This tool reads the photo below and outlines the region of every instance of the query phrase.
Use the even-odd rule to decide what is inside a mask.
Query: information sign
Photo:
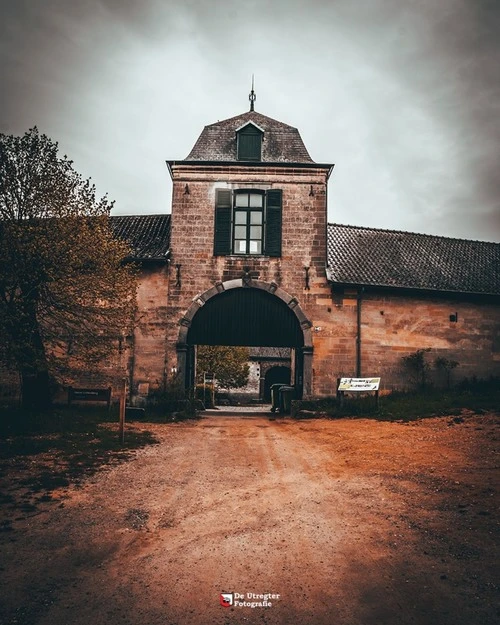
[[[375,378],[341,378],[338,388],[338,391],[360,392],[363,391],[378,391],[380,383],[380,376]]]

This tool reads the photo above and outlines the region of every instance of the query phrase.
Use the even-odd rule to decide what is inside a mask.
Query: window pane
[[[262,224],[262,212],[260,211],[252,211],[251,214],[251,219],[250,223],[253,224]]]
[[[246,240],[237,240],[239,241],[235,241],[235,252],[238,253],[246,253]]]
[[[248,205],[248,194],[246,193],[239,193],[235,195],[235,206],[240,207],[247,207]]]
[[[246,233],[246,226],[235,226],[235,239],[245,239],[247,234]]]
[[[250,253],[253,254],[259,254],[261,253],[262,245],[261,241],[257,241],[251,240],[250,243]]]
[[[246,224],[247,222],[247,213],[243,211],[236,211],[235,214],[235,224]]]
[[[261,194],[250,193],[249,196],[249,206],[254,207],[262,207],[263,203],[263,195]]]
[[[251,226],[250,229],[250,238],[253,239],[262,239],[262,227],[260,226]]]

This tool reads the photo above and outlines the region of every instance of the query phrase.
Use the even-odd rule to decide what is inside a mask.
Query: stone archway
[[[299,396],[310,397],[312,390],[312,348],[311,323],[304,314],[297,299],[273,283],[250,280],[244,278],[217,283],[214,287],[195,297],[193,302],[180,322],[179,336],[177,346],[178,371],[185,376],[186,387],[190,387],[194,382],[194,346],[199,342],[208,344],[245,345],[280,345],[295,348],[295,382]],[[240,314],[247,315],[253,314],[250,325],[240,319]],[[247,303],[257,300],[253,311],[247,312]],[[261,312],[263,303],[266,307],[267,317]],[[235,311],[238,305],[239,315],[231,315],[231,311]],[[200,342],[200,336],[204,331],[213,333],[204,335]],[[260,328],[258,332],[252,329],[253,325]],[[266,332],[265,321],[270,326]],[[228,331],[228,320],[232,329]],[[207,322],[211,330],[206,330]]]

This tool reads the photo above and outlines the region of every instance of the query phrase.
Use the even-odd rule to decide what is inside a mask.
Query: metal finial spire
[[[256,96],[254,90],[254,75],[252,75],[252,88],[249,96],[250,104],[250,111],[254,111],[254,103],[256,99]]]

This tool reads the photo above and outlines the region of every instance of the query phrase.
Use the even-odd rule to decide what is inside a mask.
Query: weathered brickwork
[[[430,349],[426,356],[437,384],[440,380],[433,364],[439,355],[460,363],[453,373],[454,380],[474,375],[481,377],[500,375],[499,318],[499,303],[485,297],[476,302],[465,296],[446,298],[418,293],[402,294],[378,291],[363,292],[359,301],[357,289],[333,290],[326,278],[327,226],[326,194],[327,172],[324,168],[223,166],[194,164],[183,162],[172,166],[173,187],[170,282],[165,336],[167,368],[177,366],[176,344],[179,336],[179,322],[196,298],[216,285],[240,278],[246,272],[254,280],[275,284],[297,300],[302,311],[311,324],[312,345],[313,349],[310,394],[317,396],[327,396],[335,392],[337,378],[344,376],[381,376],[383,388],[407,388],[410,383],[401,358],[420,349]],[[280,258],[261,256],[214,256],[214,224],[216,189],[281,189],[283,194],[282,253]],[[358,348],[358,305],[360,300],[360,331]],[[457,322],[450,321],[450,314],[457,314]]]
[[[164,386],[168,372],[166,368],[165,353],[165,328],[167,324],[169,272],[166,264],[148,263],[143,265],[141,273],[137,295],[137,323],[132,340],[133,344],[133,362],[129,374],[129,383],[132,394],[138,394],[141,384],[144,393]]]
[[[382,376],[382,388],[405,389],[410,387],[408,372],[403,366],[402,357],[421,349],[430,350],[425,357],[429,364],[431,380],[438,385],[445,382],[433,363],[440,356],[460,363],[452,375],[452,381],[474,376],[487,378],[493,375],[500,376],[500,352],[498,338],[500,334],[500,317],[498,304],[488,300],[471,301],[466,298],[451,298],[433,297],[419,294],[405,295],[363,293],[361,298],[360,349],[360,371],[362,376]],[[314,370],[313,393],[319,396],[332,395],[338,377],[355,376],[357,371],[357,296],[347,293],[338,297],[317,299],[315,305],[309,309],[314,325]],[[457,322],[450,321],[450,315],[457,315]]]
[[[117,402],[125,378],[130,398],[142,394],[146,395],[163,385],[166,373],[165,366],[165,329],[167,310],[168,278],[168,266],[164,263],[145,262],[141,266],[137,294],[136,324],[133,333],[114,341],[114,348],[108,357],[94,367],[74,372],[71,379],[66,380],[66,385],[71,384],[78,387],[104,388],[112,386],[113,402]],[[63,401],[65,395],[60,393],[58,399]]]
[[[173,187],[171,240],[171,274],[167,328],[167,359],[169,363],[177,362],[175,348],[179,333],[179,323],[196,296],[212,288],[216,283],[241,278],[244,271],[248,271],[253,280],[276,284],[292,296],[306,302],[319,284],[325,284],[326,230],[326,170],[319,168],[262,167],[255,169],[240,166],[222,167],[179,164],[172,167]],[[214,228],[216,189],[256,189],[264,191],[279,188],[282,192],[282,255],[278,258],[263,256],[214,256]],[[180,280],[175,282],[173,276],[180,264]],[[306,290],[306,266],[308,269],[310,291]]]
[[[117,338],[116,349],[107,361],[75,378],[75,384],[118,388],[126,376],[132,401],[143,399],[175,377],[190,385],[193,381],[193,348],[188,341],[207,341],[208,327],[213,341],[226,340],[227,327],[237,319],[244,330],[260,325],[248,345],[255,347],[285,347],[291,350],[291,380],[308,396],[328,396],[335,393],[337,378],[345,376],[381,376],[383,389],[409,388],[411,380],[401,358],[423,349],[435,384],[447,383],[433,365],[439,356],[459,363],[451,378],[500,376],[500,285],[498,273],[500,245],[327,223],[327,185],[332,165],[313,163],[296,129],[252,111],[206,127],[186,160],[167,162],[173,183],[171,215],[144,215],[112,217],[115,235],[129,242],[133,259],[141,264],[135,329],[131,335]],[[248,217],[264,221],[263,235],[253,234],[249,220],[232,243],[247,246],[264,244],[264,254],[230,255],[230,221]],[[254,124],[262,132],[260,149],[240,161],[237,135],[248,122]],[[242,191],[258,191],[248,214],[232,203],[250,196]],[[232,342],[249,339],[249,333],[234,331]],[[261,367],[261,394],[269,364]]]
[[[65,360],[69,354],[68,368],[64,373],[58,372],[58,379],[61,384],[55,398],[59,403],[67,400],[67,386],[98,388],[112,387],[113,401],[117,402],[125,378],[131,396],[140,395],[141,389],[145,395],[162,386],[168,373],[165,367],[165,331],[167,315],[168,276],[168,266],[164,263],[146,262],[141,265],[137,295],[136,326],[132,335],[125,335],[112,339],[113,345],[110,354],[98,364],[83,367],[72,361],[70,348],[67,344],[62,355]],[[13,371],[0,365],[0,404],[19,402],[19,376]]]

